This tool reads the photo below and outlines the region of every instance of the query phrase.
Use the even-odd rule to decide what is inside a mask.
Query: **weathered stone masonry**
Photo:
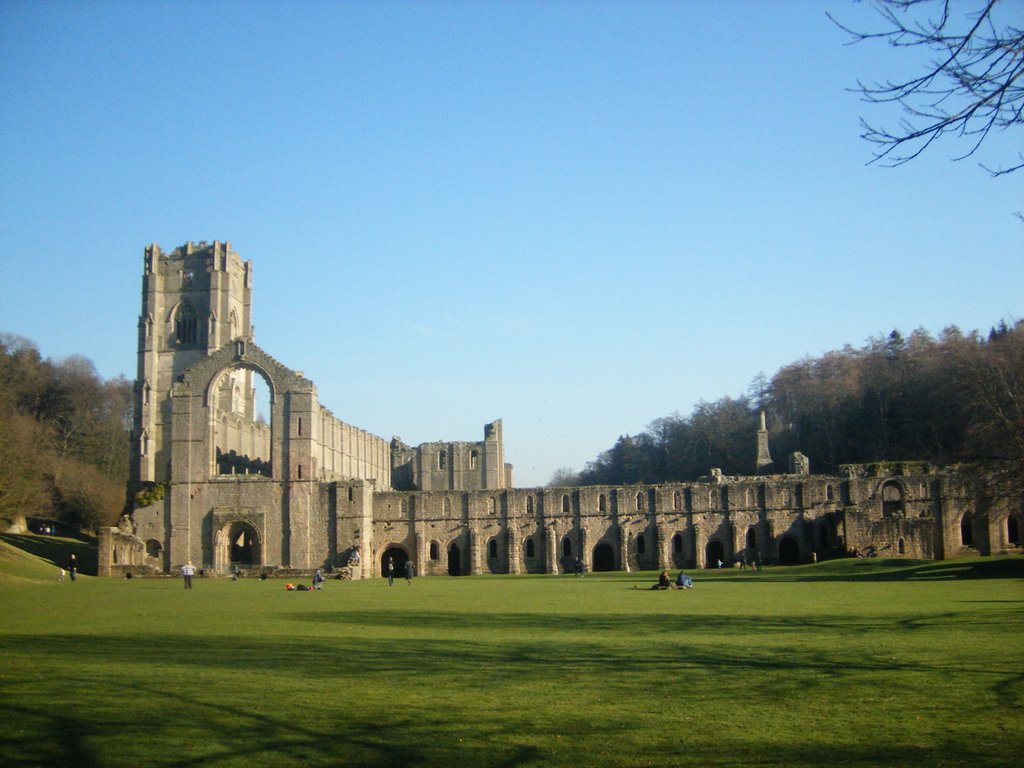
[[[378,574],[389,557],[399,569],[411,558],[419,574],[568,573],[577,557],[591,570],[641,570],[701,567],[754,561],[792,563],[873,550],[887,556],[937,558],[1021,551],[1022,501],[987,498],[955,468],[937,468],[916,462],[844,467],[838,476],[810,475],[807,457],[792,455],[787,474],[762,474],[772,466],[764,422],[757,434],[757,474],[730,478],[713,469],[699,482],[633,486],[514,489],[511,466],[505,462],[501,420],[485,425],[482,441],[438,441],[410,447],[397,438],[388,441],[340,421],[318,401],[316,385],[270,356],[253,342],[251,307],[253,268],[224,243],[190,243],[167,254],[155,245],[145,248],[139,334],[131,490],[148,492],[147,501],[117,528],[105,529],[100,536],[100,574],[113,575],[128,570],[170,573],[188,561],[210,571],[346,568],[355,579]],[[260,407],[256,388],[261,380],[268,400]]]

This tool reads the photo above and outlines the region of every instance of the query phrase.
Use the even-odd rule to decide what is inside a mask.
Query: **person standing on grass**
[[[75,581],[77,572],[77,563],[76,556],[73,552],[70,556],[68,564],[68,570],[69,576],[71,581]]]
[[[189,561],[182,567],[181,571],[184,581],[184,589],[192,589],[192,579],[196,571],[191,561]]]
[[[415,574],[415,566],[412,560],[407,560],[405,564],[405,577],[409,586],[412,584],[412,580]]]
[[[387,563],[386,569],[389,586],[393,586],[394,572],[394,565],[393,558],[389,557]]]

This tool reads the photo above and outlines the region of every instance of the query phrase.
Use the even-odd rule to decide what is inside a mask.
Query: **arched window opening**
[[[449,497],[445,497],[443,501],[443,510],[446,515],[451,513],[451,500]]]
[[[497,508],[497,501],[495,497],[490,497],[488,501],[489,514],[496,514]]]
[[[683,549],[683,538],[681,533],[676,532],[672,539],[672,547],[673,553],[678,554],[682,553]]]
[[[961,521],[960,527],[961,539],[962,546],[968,547],[973,546],[973,533],[971,521],[969,517],[965,516]]]
[[[1009,544],[1016,546],[1020,546],[1020,530],[1019,523],[1016,517],[1012,515],[1010,515],[1007,520],[1007,540]]]
[[[598,508],[600,512],[605,512],[607,503],[605,494],[601,493],[598,498]]]
[[[904,514],[904,500],[902,487],[897,482],[888,482],[882,486],[882,513],[884,517],[892,517]]]
[[[474,470],[478,468],[478,451],[474,449],[471,451],[470,458],[470,468]]]
[[[182,345],[190,345],[198,343],[198,319],[195,311],[189,303],[185,302],[180,305],[175,315],[175,339],[177,344]]]
[[[488,544],[488,557],[491,561],[497,559],[498,555],[498,543],[496,539],[491,539]]]
[[[567,495],[563,495],[562,500],[562,509],[563,513],[568,514],[571,510],[570,501],[570,497]]]
[[[596,545],[593,550],[592,569],[595,572],[606,572],[615,570],[615,554],[613,548],[607,543],[602,542]]]
[[[211,422],[214,433],[216,475],[272,475],[272,426],[268,419],[271,409],[271,387],[261,373],[242,366],[237,366],[224,371],[211,387],[209,397],[211,409]]]
[[[565,536],[562,541],[562,555],[565,557],[570,557],[573,555],[573,551],[572,542],[569,536]]]
[[[249,523],[241,522],[234,522],[229,525],[227,541],[228,547],[227,559],[229,564],[246,567],[250,567],[261,564],[261,557],[259,541],[256,531]]]
[[[449,576],[457,576],[462,575],[462,559],[461,550],[457,543],[453,542],[449,545],[448,552],[448,567],[447,571]]]
[[[644,534],[638,534],[636,538],[636,550],[637,554],[645,554],[646,548],[646,540]]]
[[[635,497],[635,509],[638,511],[643,511],[645,508],[645,499],[643,493],[638,492]]]
[[[779,563],[782,565],[795,565],[799,564],[801,559],[799,543],[796,538],[790,536],[786,536],[779,542]]]
[[[905,545],[905,541],[902,537],[899,538],[897,546],[898,554],[904,555],[906,551]]]
[[[162,544],[157,540],[151,539],[146,541],[145,548],[147,557],[154,558],[159,558],[162,553]]]
[[[681,510],[681,505],[682,496],[679,491],[675,491],[673,495],[673,510]]]
[[[525,558],[535,558],[535,544],[533,538],[527,538],[525,542]]]
[[[527,515],[534,515],[534,500],[532,496],[526,496],[526,509]]]
[[[429,559],[432,561],[437,561],[439,558],[439,544],[435,541],[431,541],[429,547]]]
[[[444,449],[438,452],[438,470],[445,470],[447,467],[447,453]]]
[[[303,434],[303,421],[302,417],[298,417],[297,422],[297,433],[300,438]]]
[[[826,487],[826,500],[830,501],[834,500],[834,487],[829,483]]]
[[[756,548],[756,530],[754,526],[750,526],[746,533],[746,547],[753,549]]]

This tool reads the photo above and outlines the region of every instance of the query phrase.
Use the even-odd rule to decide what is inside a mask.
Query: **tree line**
[[[623,436],[577,473],[559,469],[552,484],[618,484],[690,481],[706,475],[713,466],[731,475],[754,475],[760,412],[765,412],[775,472],[786,472],[789,454],[798,451],[810,457],[813,472],[834,473],[844,464],[915,460],[936,464],[969,463],[984,471],[984,476],[1004,485],[1003,492],[1024,491],[1024,321],[1008,325],[1003,321],[986,336],[949,327],[936,338],[918,329],[905,338],[899,331],[869,339],[859,350],[850,346],[783,366],[771,379],[759,373],[745,394],[697,404],[689,416],[674,414],[656,419],[640,434]]]
[[[5,529],[23,524],[30,517],[53,520],[73,529],[83,530],[115,524],[125,506],[126,483],[129,473],[133,383],[122,376],[103,381],[88,358],[76,355],[55,362],[42,357],[34,342],[13,334],[0,334],[0,525]]]

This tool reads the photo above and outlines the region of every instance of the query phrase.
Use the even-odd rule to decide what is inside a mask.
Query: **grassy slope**
[[[323,593],[287,593],[279,581],[198,580],[190,593],[176,580],[81,579],[74,584],[14,579],[7,565],[0,566],[0,658],[0,764],[144,765],[161,766],[339,765],[614,765],[787,766],[826,762],[860,766],[1011,765],[1021,752],[1024,715],[1024,581],[1024,559],[926,563],[858,560],[767,571],[698,573],[694,591],[659,592],[631,589],[654,580],[651,574],[545,577],[432,578],[388,588],[385,581],[329,582]]]

